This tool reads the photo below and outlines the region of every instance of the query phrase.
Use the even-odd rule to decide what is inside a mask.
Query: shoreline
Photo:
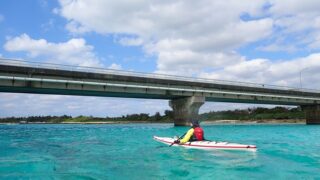
[[[212,120],[202,121],[201,124],[206,125],[211,125],[218,124],[216,125],[223,124],[305,124],[306,122],[305,120],[297,119],[290,119],[278,120],[275,119],[271,120],[257,120],[253,121],[247,120]],[[42,122],[14,123],[6,123],[0,122],[0,124],[10,125],[21,124],[155,124],[174,123],[172,122],[160,122],[140,121],[108,121],[102,122],[96,121],[98,122],[66,122],[56,123]]]
[[[168,123],[172,123],[170,122],[158,122],[142,121],[107,121],[105,122],[62,122],[58,123],[44,122],[36,122],[20,123],[6,123],[0,122],[0,126],[2,124],[9,124],[7,125],[13,124],[11,125],[18,124],[157,124]]]
[[[272,119],[270,120],[220,120],[204,121],[201,123],[206,124],[305,124],[306,122],[306,120],[302,119],[286,119],[280,120]]]

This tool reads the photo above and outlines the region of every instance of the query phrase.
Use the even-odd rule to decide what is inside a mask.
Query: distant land
[[[305,116],[303,111],[299,108],[288,108],[284,107],[266,108],[259,107],[257,108],[251,108],[239,110],[239,109],[234,110],[220,111],[213,111],[201,114],[200,113],[199,120],[208,123],[303,123],[305,120]],[[12,117],[0,118],[0,123],[169,123],[173,122],[173,112],[169,110],[165,110],[164,115],[162,115],[158,112],[153,115],[145,114],[147,113],[134,114],[118,117],[106,117],[80,116],[74,117],[66,115],[60,116],[41,116],[19,117]]]

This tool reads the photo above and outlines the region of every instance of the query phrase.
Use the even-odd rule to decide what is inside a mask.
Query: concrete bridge
[[[74,95],[87,96],[118,97],[158,99],[168,99],[173,111],[175,125],[187,125],[190,120],[197,117],[199,109],[206,101],[266,104],[283,105],[292,105],[301,106],[306,114],[306,120],[307,124],[320,124],[320,91],[316,90],[301,89],[297,89],[281,86],[276,86],[261,84],[226,81],[166,75],[141,73],[126,71],[122,71],[99,68],[82,67],[61,65],[45,63],[38,63],[0,58],[0,92],[47,94]]]

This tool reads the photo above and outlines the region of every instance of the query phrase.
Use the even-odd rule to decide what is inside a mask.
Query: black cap
[[[194,128],[195,127],[199,127],[199,121],[197,120],[191,120],[191,122]]]

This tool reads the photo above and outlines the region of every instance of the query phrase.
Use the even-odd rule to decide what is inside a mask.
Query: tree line
[[[166,110],[162,116],[158,111],[154,115],[150,115],[146,113],[124,115],[119,117],[104,117],[82,116],[78,116],[74,117],[66,115],[60,116],[40,116],[18,117],[10,117],[0,118],[0,123],[52,123],[73,122],[98,122],[119,121],[131,121],[152,122],[173,122],[173,115],[172,111],[168,110]]]
[[[173,112],[167,109],[162,116],[158,111],[154,115],[150,115],[146,113],[124,115],[119,117],[102,117],[84,116],[80,116],[74,117],[66,115],[60,116],[40,116],[18,117],[12,117],[0,118],[0,123],[42,123],[51,123],[74,122],[95,122],[118,121],[130,121],[153,122],[173,122]],[[203,121],[222,120],[258,120],[281,119],[305,119],[303,111],[299,108],[276,107],[272,108],[267,108],[259,107],[257,108],[239,109],[233,110],[217,111],[213,111],[205,113],[199,115],[199,119]]]
[[[259,107],[255,108],[241,109],[221,111],[213,111],[206,113],[200,115],[201,119],[206,120],[265,120],[276,119],[274,120],[281,119],[304,119],[305,117],[304,112],[299,107],[295,108],[291,108],[276,106],[278,107],[271,108],[267,108]]]

